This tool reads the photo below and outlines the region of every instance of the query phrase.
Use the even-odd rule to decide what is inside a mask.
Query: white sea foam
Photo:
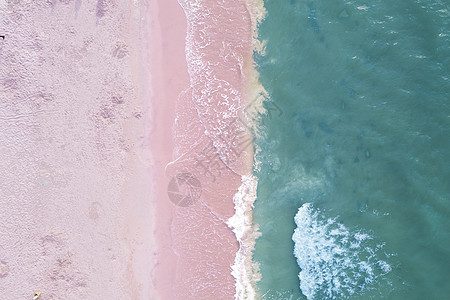
[[[257,72],[252,68],[251,53],[250,47],[261,48],[256,37],[256,27],[264,15],[264,9],[261,0],[239,0],[229,1],[223,0],[211,2],[203,0],[178,0],[185,13],[187,21],[186,48],[185,47],[192,97],[192,104],[196,111],[205,133],[211,140],[221,159],[229,168],[242,176],[248,172],[240,170],[238,161],[244,157],[251,160],[252,152],[246,148],[251,140],[251,132],[248,128],[254,114],[263,111],[262,100],[268,97],[259,82]]]
[[[236,290],[235,299],[244,300],[256,298],[255,283],[259,280],[258,269],[257,265],[252,262],[252,255],[255,245],[255,241],[259,234],[253,223],[253,217],[252,212],[253,208],[253,204],[256,199],[257,179],[252,175],[246,175],[242,177],[242,184],[233,199],[235,206],[235,213],[227,222],[228,226],[232,229],[235,234],[240,246],[235,258],[235,262],[232,268],[232,274],[235,278],[236,282]]]
[[[179,0],[187,18],[186,57],[192,92],[192,101],[206,134],[212,141],[223,162],[230,167],[230,163],[237,160],[235,153],[239,143],[236,138],[238,132],[245,131],[245,127],[240,122],[236,122],[245,107],[239,87],[229,81],[242,71],[238,69],[243,65],[242,48],[245,44],[245,28],[233,26],[237,14],[232,11],[226,1],[218,1],[215,6],[203,0]],[[226,33],[232,30],[237,31],[232,35]],[[227,40],[223,41],[225,35]]]
[[[363,232],[352,233],[342,224],[333,219],[326,219],[319,210],[314,208],[312,204],[306,203],[299,210],[295,218],[297,226],[292,238],[295,243],[294,254],[301,269],[299,276],[301,292],[309,299],[343,299],[371,288],[385,275],[391,271],[391,267],[386,260],[390,256],[383,251],[384,243],[375,244],[372,236]]]
[[[259,45],[256,38],[256,25],[264,14],[262,0],[240,0],[235,2],[224,0],[213,2],[202,0],[178,0],[185,13],[187,21],[186,52],[193,106],[197,112],[206,134],[211,140],[223,162],[235,172],[242,175],[242,184],[234,197],[235,214],[226,222],[235,234],[240,246],[231,272],[236,281],[236,299],[246,300],[256,298],[255,283],[258,279],[257,265],[252,263],[252,254],[258,232],[253,223],[252,209],[256,196],[257,178],[235,169],[233,162],[247,159],[251,160],[251,151],[236,154],[251,133],[247,128],[256,126],[250,123],[254,116],[263,111],[261,102],[267,98],[266,93],[259,82],[256,70],[244,70],[245,65],[253,65],[244,59],[244,55],[251,55],[251,51],[246,52],[246,47]],[[250,45],[249,29],[241,24],[251,20],[254,39]],[[245,13],[244,3],[249,14]],[[248,107],[251,102],[253,107]]]
[[[233,199],[235,207],[235,214],[229,219],[227,224],[234,232],[239,243],[239,249],[236,255],[234,264],[232,267],[232,274],[235,279],[235,284],[236,288],[235,299],[240,300],[253,300],[259,298],[255,288],[256,282],[260,280],[260,276],[258,264],[253,262],[253,252],[255,245],[255,241],[260,234],[257,227],[253,222],[253,214],[254,202],[257,196],[257,178],[252,175],[244,175],[242,178],[242,184]],[[254,67],[248,70],[248,73],[242,73],[246,86],[244,97],[246,101],[246,116],[247,126],[252,128],[253,135],[258,133],[257,118],[266,111],[263,107],[262,102],[268,99],[268,94],[262,85],[259,81],[259,74]],[[251,19],[253,38],[253,48],[255,51],[262,52],[262,46],[257,37],[257,27],[260,22],[264,18],[265,12],[262,0],[245,0],[247,10]],[[260,150],[255,146],[254,159],[254,168],[258,168],[259,162],[256,157],[256,153]]]

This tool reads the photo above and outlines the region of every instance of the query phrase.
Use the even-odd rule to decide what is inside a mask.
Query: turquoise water
[[[262,278],[257,287],[262,299],[449,299],[450,291],[450,137],[450,1],[337,1],[265,0],[268,14],[259,29],[260,39],[266,41],[266,55],[255,55],[263,85],[270,94],[272,113],[262,117],[261,124],[264,135],[256,140],[260,167],[255,172],[259,179],[254,217],[262,235],[257,241],[253,260],[259,263]]]

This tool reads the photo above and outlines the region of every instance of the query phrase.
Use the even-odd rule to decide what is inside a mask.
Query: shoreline
[[[253,222],[253,216],[254,203],[257,197],[258,178],[253,173],[253,169],[258,167],[259,162],[256,159],[257,148],[253,155],[253,166],[252,173],[247,176],[242,176],[242,184],[233,198],[236,213],[228,221],[230,228],[232,228],[240,245],[238,252],[236,254],[235,262],[232,267],[232,273],[236,281],[236,294],[235,299],[241,300],[256,299],[259,295],[256,288],[256,284],[261,278],[259,271],[259,264],[253,261],[253,253],[255,246],[256,240],[261,234],[258,229],[258,225]],[[264,42],[260,42],[258,38],[258,26],[264,18],[266,14],[263,0],[241,0],[245,3],[246,8],[251,20],[251,41],[250,50],[248,56],[245,60],[243,84],[244,86],[244,98],[247,125],[250,129],[251,133],[255,137],[259,135],[260,128],[257,121],[260,115],[266,113],[262,103],[270,97],[259,80],[259,73],[256,69],[256,64],[253,58],[253,53],[256,52],[264,56]]]

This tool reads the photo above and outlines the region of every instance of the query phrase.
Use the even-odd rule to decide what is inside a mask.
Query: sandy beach
[[[0,28],[5,37],[0,47],[0,299],[32,299],[34,292],[41,291],[41,299],[154,299],[151,276],[153,258],[152,228],[154,219],[151,207],[151,172],[153,161],[150,154],[149,137],[151,122],[148,77],[149,10],[143,3],[124,1],[58,1],[36,2],[0,1]]]
[[[247,124],[249,117],[246,110],[251,66],[251,17],[243,1],[197,3],[193,1],[162,0],[156,1],[99,1],[92,3],[77,1],[22,4],[1,2],[0,25],[6,36],[0,45],[0,206],[0,287],[2,299],[31,299],[34,292],[41,291],[41,300],[56,299],[234,299],[236,292],[236,278],[245,276],[232,270],[242,239],[251,216],[250,212],[255,183],[249,183],[253,159],[252,142]],[[242,199],[250,203],[229,222]]]
[[[151,71],[154,75],[151,80],[153,109],[152,128],[150,139],[151,148],[155,158],[154,179],[155,192],[154,197],[154,207],[157,212],[155,234],[157,241],[157,246],[155,250],[157,264],[152,277],[159,299],[173,299],[173,284],[176,272],[177,258],[172,248],[171,225],[175,208],[168,198],[167,189],[170,179],[166,176],[165,171],[167,164],[171,162],[173,158],[174,141],[173,136],[173,128],[175,120],[175,109],[177,96],[189,85],[189,79],[184,52],[186,29],[186,22],[183,11],[176,0],[169,1],[152,1],[149,12],[152,20],[151,27],[152,40],[150,59],[152,63]]]

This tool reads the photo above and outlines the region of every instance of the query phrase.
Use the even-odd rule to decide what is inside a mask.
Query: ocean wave
[[[360,294],[366,290],[371,289],[383,279],[385,275],[391,272],[392,268],[387,261],[390,256],[384,250],[384,243],[376,243],[371,235],[360,231],[353,233],[341,223],[337,222],[335,218],[326,219],[311,203],[307,203],[300,207],[295,219],[297,226],[292,237],[295,244],[294,253],[301,271],[299,275],[301,292],[309,299],[345,299],[355,294]]]
[[[253,204],[256,199],[257,179],[252,175],[242,176],[242,184],[233,199],[235,206],[235,213],[227,222],[228,226],[232,229],[235,234],[240,246],[235,258],[235,262],[232,268],[232,274],[236,281],[236,290],[235,299],[243,300],[256,298],[255,284],[259,279],[258,266],[252,262],[252,255],[255,245],[255,241],[259,234],[256,227],[253,224],[253,217],[252,212],[253,208]]]
[[[252,255],[258,231],[253,224],[252,210],[256,195],[257,179],[251,174],[253,158],[253,133],[256,129],[252,119],[264,110],[261,103],[267,98],[267,94],[258,80],[258,74],[253,65],[252,54],[253,49],[263,49],[256,37],[256,25],[264,15],[263,0],[220,0],[216,1],[194,0],[177,0],[185,12],[187,23],[186,46],[186,58],[190,80],[189,93],[184,93],[191,96],[190,106],[196,111],[201,129],[210,140],[221,160],[231,171],[242,176],[242,184],[233,198],[236,213],[226,222],[236,236],[239,246],[232,269],[232,274],[235,278],[236,290],[235,299],[256,299],[255,282],[259,279],[258,266],[252,262]]]
[[[241,149],[251,135],[246,125],[248,118],[245,112],[245,105],[243,95],[243,78],[246,72],[244,67],[246,54],[251,52],[251,20],[245,5],[238,0],[208,2],[203,0],[195,0],[191,1],[179,0],[187,19],[186,53],[192,98],[192,104],[204,129],[205,135],[210,138],[222,161],[236,173],[242,175],[247,174],[239,166],[245,149]],[[246,156],[251,156],[251,151],[245,151]]]

